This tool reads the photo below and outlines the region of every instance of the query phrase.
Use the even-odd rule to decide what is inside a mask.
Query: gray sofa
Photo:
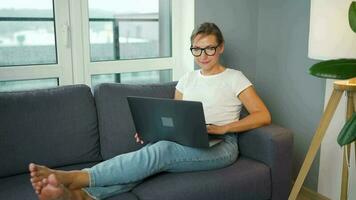
[[[0,156],[1,160],[0,175],[0,200],[27,200],[37,199],[29,181],[28,164],[32,162],[43,164],[53,168],[69,170],[86,168],[106,159],[141,148],[141,145],[135,143],[133,136],[135,131],[126,99],[127,95],[173,98],[175,83],[168,84],[144,85],[103,84],[94,89],[94,97],[90,88],[84,85],[65,86],[54,88],[20,92],[6,92],[0,93]],[[275,125],[270,125],[244,133],[238,134],[240,155],[236,162],[230,166],[216,170],[188,173],[163,173],[150,177],[131,191],[109,198],[111,200],[132,200],[136,199],[149,200],[215,199],[228,200],[286,200],[291,186],[292,136],[290,131]]]

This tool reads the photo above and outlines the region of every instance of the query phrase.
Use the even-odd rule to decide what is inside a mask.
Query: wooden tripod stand
[[[340,101],[342,95],[345,91],[347,94],[347,111],[346,118],[349,119],[352,115],[353,112],[356,112],[356,82],[340,81],[335,81],[333,91],[326,108],[323,114],[318,127],[315,133],[308,151],[295,183],[289,196],[288,200],[295,200],[302,186],[307,174],[309,171],[313,161],[320,146],[323,138],[338,105]],[[344,146],[343,159],[342,180],[340,200],[347,200],[348,188],[348,179],[349,175],[348,168],[348,162],[350,159],[350,150],[351,144]],[[355,151],[356,153],[356,143],[354,142]],[[355,81],[355,78],[351,80]]]

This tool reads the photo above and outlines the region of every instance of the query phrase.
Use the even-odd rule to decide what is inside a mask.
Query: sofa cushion
[[[97,125],[97,118],[94,100],[89,87],[84,85],[75,85],[73,86],[65,86],[54,88],[20,92],[6,92],[0,93],[0,157],[2,161],[0,169],[0,177],[8,176],[21,173],[27,172],[29,163],[34,162],[46,165],[51,167],[55,167],[87,162],[102,160],[99,150],[99,137]]]
[[[30,176],[27,172],[23,174],[17,175],[5,178],[0,178],[0,199],[13,200],[33,200],[38,199],[32,187],[30,180]],[[82,164],[69,166],[61,168],[57,168],[63,170],[68,170],[81,169],[93,166],[93,165],[97,163],[85,163],[87,164]]]
[[[107,200],[138,200],[138,199],[135,194],[134,194],[130,192],[125,192],[127,193],[124,193],[111,197],[104,199]]]
[[[108,83],[106,84],[102,84],[95,88],[94,93],[97,108],[100,136],[101,154],[105,160],[113,157],[117,155],[133,151],[138,149],[142,146],[137,144],[134,139],[135,130],[127,100],[127,96],[145,96],[149,97],[172,98],[174,97],[175,85],[177,83],[143,85],[131,85],[112,83]]]
[[[174,200],[189,199],[193,200],[194,199],[198,200],[202,199],[217,200],[254,199],[259,200],[266,199],[270,199],[271,195],[271,188],[270,169],[262,163],[241,157],[235,163],[228,167],[216,170],[184,173],[167,173],[150,178],[135,188],[134,188],[132,192],[137,195],[139,199],[146,200],[167,199]]]
[[[33,200],[38,199],[32,187],[30,182],[30,178],[29,174],[25,173],[27,174],[16,175],[11,177],[4,178],[0,178],[0,199],[13,200]],[[109,199],[112,200],[136,200],[137,198],[131,193],[125,193],[118,195],[111,198]],[[74,165],[60,168],[57,169],[64,170],[68,170],[81,169],[93,166],[93,165],[97,163],[87,163],[85,164]]]

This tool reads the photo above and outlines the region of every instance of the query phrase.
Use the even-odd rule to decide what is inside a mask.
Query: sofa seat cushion
[[[33,189],[30,181],[30,177],[29,173],[24,173],[26,174],[22,174],[4,178],[0,178],[0,199],[15,200],[33,200],[38,199]],[[87,164],[82,164],[74,165],[63,167],[57,169],[64,170],[70,170],[81,169],[93,166],[93,165],[97,163],[85,163]]]
[[[30,182],[30,176],[28,173],[24,174],[9,177],[5,178],[0,178],[0,199],[13,200],[34,200],[38,199],[34,191]],[[90,167],[97,163],[85,163],[87,164],[83,164],[73,165],[59,168],[57,169],[64,170],[77,170]],[[136,196],[131,193],[124,193],[111,198],[109,199],[113,200],[137,200]]]
[[[111,197],[104,199],[107,200],[138,200],[138,199],[135,194],[134,194],[130,192],[125,192],[127,193],[124,193]]]
[[[26,174],[17,175],[5,178],[0,178],[0,199],[13,200],[21,200],[19,199],[28,200],[33,200],[37,199],[36,195],[32,188],[30,181],[30,177],[28,173]]]
[[[270,199],[271,193],[271,188],[270,169],[262,163],[246,158],[240,157],[235,163],[228,167],[216,170],[184,173],[166,173],[150,178],[135,188],[132,192],[136,194],[139,199],[146,200],[168,199],[172,200],[191,199],[199,200],[204,199],[215,200],[213,199],[236,200],[236,199],[245,200],[263,200]]]
[[[18,174],[26,173],[30,162],[41,163],[51,167],[57,167],[102,160],[99,147],[99,136],[97,124],[97,117],[94,99],[88,86],[84,85],[73,85],[53,88],[19,92],[0,92],[0,156],[2,160],[2,164],[0,168],[0,177],[5,177]]]

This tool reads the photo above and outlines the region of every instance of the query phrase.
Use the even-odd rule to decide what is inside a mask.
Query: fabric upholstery
[[[222,169],[189,173],[167,173],[151,178],[135,188],[133,191],[141,200],[155,200],[159,199],[180,200],[184,199],[199,200],[203,199],[216,200],[234,200],[238,199],[259,200],[265,200],[270,198],[271,192],[271,184],[269,167],[259,162],[257,162],[247,158],[241,157],[232,165]]]
[[[251,130],[245,133],[239,134],[239,146],[241,155],[251,158],[264,163],[271,169],[272,189],[272,200],[283,200],[288,199],[289,194],[291,186],[292,164],[292,156],[293,137],[291,131],[287,129],[274,125],[267,126]]]
[[[138,200],[138,199],[135,194],[134,194],[130,192],[125,192],[127,193],[123,193],[112,197],[107,198],[106,200]]]
[[[176,82],[168,84],[145,85],[101,84],[95,90],[95,102],[89,88],[85,85],[67,86],[50,89],[19,92],[0,93],[0,155],[2,159],[0,170],[0,199],[15,200],[27,200],[37,199],[29,181],[28,162],[34,162],[56,168],[69,170],[89,167],[100,161],[105,160],[117,155],[139,149],[141,145],[137,145],[133,137],[135,132],[126,96],[145,96],[152,97],[173,98]],[[240,156],[234,164],[222,169],[207,171],[179,173],[162,173],[148,178],[130,192],[108,198],[108,200],[123,200],[192,199],[227,200],[231,199],[248,200],[286,200],[290,191],[293,137],[290,130],[274,125],[270,125],[239,134],[239,148]],[[241,116],[245,116],[248,112],[244,111]]]
[[[27,172],[29,163],[34,162],[46,165],[51,167],[55,167],[87,162],[102,160],[99,151],[99,138],[95,105],[89,86],[81,85],[74,86],[66,86],[49,89],[45,89],[22,92],[4,92],[0,93],[0,157],[2,160],[0,170],[0,177],[4,177],[16,174]]]
[[[174,97],[175,85],[176,83],[165,84],[139,85],[133,85],[117,84],[102,84],[95,88],[94,93],[97,108],[101,146],[101,154],[105,160],[120,154],[125,153],[139,149],[142,146],[137,144],[134,139],[135,129],[128,104],[127,100],[127,96],[144,96],[149,97],[172,98]]]
[[[0,179],[0,199],[3,200],[31,200],[38,199],[33,189],[30,181],[30,177],[29,173],[25,173],[23,174],[22,174]],[[57,169],[65,170],[69,170],[86,168],[91,166],[95,164],[96,163],[85,163],[87,164],[82,164],[70,166],[59,168]]]
[[[27,173],[23,174],[17,175],[11,177],[3,178],[0,179],[0,199],[3,200],[33,200],[38,199],[32,187],[30,180],[30,175]],[[79,170],[81,169],[90,167],[96,164],[96,162],[92,163],[89,163],[73,165],[64,167],[57,168],[55,169],[64,170]],[[109,200],[137,200],[138,198],[132,193],[128,192],[109,198],[107,199]]]

